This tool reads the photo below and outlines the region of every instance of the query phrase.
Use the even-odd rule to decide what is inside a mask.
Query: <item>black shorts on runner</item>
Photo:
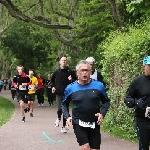
[[[76,124],[73,125],[75,136],[76,134],[77,141],[79,144],[81,146],[87,143],[89,143],[90,147],[90,148],[95,149],[100,149],[101,139],[100,126],[96,125],[94,129],[93,129],[89,127],[83,127]]]
[[[21,100],[25,102],[23,103],[28,103],[27,94],[28,93],[17,93],[17,98],[18,102]]]
[[[28,94],[28,101],[35,101],[35,94]]]

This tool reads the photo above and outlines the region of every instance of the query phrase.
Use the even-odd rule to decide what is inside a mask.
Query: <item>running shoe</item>
[[[23,117],[22,122],[25,122],[25,117]]]
[[[28,110],[27,109],[26,107],[24,110],[24,111],[26,114]]]
[[[30,117],[33,117],[33,115],[34,114],[30,113]]]
[[[30,107],[27,107],[27,111],[29,112],[30,111]]]
[[[62,127],[61,130],[62,133],[67,133],[67,129],[66,131],[65,127]]]
[[[44,105],[45,104],[41,104],[42,108]]]
[[[55,122],[55,127],[59,127],[59,122],[61,121],[57,118]]]

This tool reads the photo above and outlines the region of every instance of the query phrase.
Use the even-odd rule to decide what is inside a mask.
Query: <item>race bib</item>
[[[29,90],[34,90],[35,88],[35,86],[33,85],[29,85]]]
[[[79,125],[83,127],[89,127],[94,129],[95,127],[95,122],[85,122],[79,119]]]
[[[19,90],[26,90],[26,87],[24,87],[21,85],[19,85]]]
[[[145,117],[150,118],[150,107],[148,107],[146,108]]]

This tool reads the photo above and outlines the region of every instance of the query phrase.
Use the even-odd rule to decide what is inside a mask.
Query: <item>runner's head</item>
[[[82,60],[77,64],[76,69],[78,78],[78,82],[81,84],[86,84],[90,82],[90,77],[92,69],[91,71],[91,66],[86,60]]]
[[[41,73],[39,71],[38,76],[40,79],[41,77]]]
[[[50,79],[51,75],[49,73],[48,75],[48,79]]]
[[[16,67],[18,68],[16,68],[19,75],[21,75],[24,71],[24,67],[20,65],[18,66]]]
[[[33,69],[29,69],[29,76],[32,77],[34,73]]]
[[[62,58],[61,56],[59,62],[60,64],[60,68],[64,69],[67,65],[67,57],[66,56],[62,56]]]
[[[91,66],[92,68],[92,72],[95,68],[95,59],[93,57],[89,57],[86,59],[87,63],[88,61]]]

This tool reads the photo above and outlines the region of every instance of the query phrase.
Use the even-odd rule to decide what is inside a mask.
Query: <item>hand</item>
[[[72,81],[70,80],[72,80],[71,74],[68,78],[68,80]]]
[[[69,130],[71,127],[72,117],[69,117],[66,121],[66,128],[65,126],[66,130]]]
[[[97,122],[99,126],[103,121],[103,117],[102,114],[98,113],[94,115],[97,116],[98,116],[98,121]]]
[[[145,109],[146,107],[147,106],[145,101],[141,98],[139,99],[135,99],[135,106],[141,109]]]
[[[16,85],[14,85],[14,88],[18,88],[18,86]]]
[[[27,86],[27,83],[22,83],[22,86],[25,87]]]
[[[55,93],[56,90],[54,86],[52,89],[52,93]]]

